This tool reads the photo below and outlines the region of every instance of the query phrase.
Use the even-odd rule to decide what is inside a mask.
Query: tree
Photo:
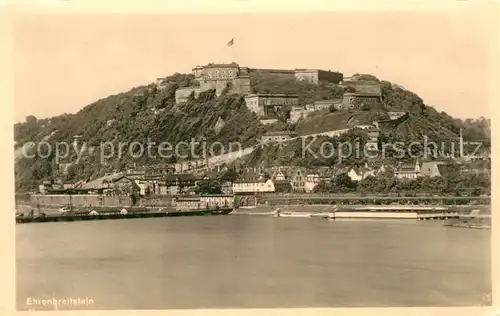
[[[198,194],[221,194],[222,192],[220,183],[218,181],[208,180],[204,180],[199,183],[195,189],[195,193]]]
[[[355,74],[352,77],[356,78],[358,80],[375,81],[380,82],[380,81],[376,76],[369,74],[357,74],[359,73]]]
[[[320,181],[313,189],[313,192],[316,193],[324,193],[329,192],[329,185],[328,183],[324,181]]]
[[[77,176],[77,167],[75,165],[71,165],[67,168],[66,172],[65,181],[70,181],[74,180]]]
[[[370,111],[371,107],[369,104],[363,103],[362,102],[360,109],[363,111]]]
[[[360,181],[358,187],[361,191],[365,192],[374,193],[380,193],[385,191],[386,187],[386,181],[383,179],[375,177],[370,175],[366,178]]]
[[[342,173],[334,178],[331,182],[331,192],[339,192],[344,193],[351,192],[355,191],[357,187],[357,183],[356,182],[351,180],[347,173]]]
[[[37,122],[37,118],[33,115],[28,115],[30,116],[26,116],[26,123],[29,124],[36,124]]]

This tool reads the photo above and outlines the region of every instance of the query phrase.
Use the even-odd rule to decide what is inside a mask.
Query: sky
[[[356,73],[370,73],[381,79],[396,83],[418,94],[426,104],[460,118],[491,117],[492,71],[497,39],[496,11],[467,10],[425,11],[410,11],[292,13],[196,14],[50,14],[18,13],[14,18],[14,122],[21,122],[29,114],[41,118],[67,113],[74,113],[93,102],[110,95],[127,91],[135,86],[149,84],[157,78],[180,72],[190,72],[194,66],[214,62],[236,61],[242,66],[261,68],[316,68],[343,72],[346,77]],[[232,37],[235,43],[231,48],[226,45]]]

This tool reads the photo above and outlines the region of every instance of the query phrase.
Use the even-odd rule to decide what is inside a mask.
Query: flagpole
[[[234,50],[234,45],[232,45],[231,48],[231,60],[232,58],[231,62],[237,62],[235,61]]]
[[[230,54],[229,58],[231,59],[230,62],[230,63],[235,62],[234,57],[234,47],[233,49],[234,43],[234,38],[233,38],[227,43],[227,47],[228,46],[230,50]]]
[[[235,52],[234,41],[234,37],[233,40],[233,45],[231,46],[232,52],[231,51],[232,62],[237,62],[235,58]]]

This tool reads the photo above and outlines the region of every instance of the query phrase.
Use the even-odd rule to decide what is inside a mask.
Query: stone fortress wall
[[[43,209],[50,208],[59,208],[71,205],[76,208],[89,207],[129,207],[133,206],[152,207],[170,207],[173,205],[172,201],[172,197],[163,196],[149,197],[142,197],[133,205],[131,196],[125,195],[114,195],[92,194],[79,194],[69,195],[65,194],[53,195],[36,194],[30,196],[30,201],[29,203],[32,208],[37,208],[38,206]]]
[[[184,87],[176,90],[175,94],[176,102],[177,103],[187,102],[187,101],[191,95],[192,94],[194,94],[194,98],[198,98],[199,94],[202,92],[200,88],[201,87]]]
[[[215,90],[217,96],[221,95],[223,91],[227,88],[229,93],[235,93],[245,95],[250,94],[250,84],[249,69],[246,67],[240,67],[237,63],[225,64],[216,64],[212,63],[204,66],[197,66],[192,70],[196,80],[200,83],[200,87],[189,87],[181,88],[176,91],[176,104],[181,103],[186,101],[193,92],[196,99],[201,92],[213,89]]]
[[[291,70],[281,69],[270,69],[241,67],[236,63],[211,63],[206,65],[193,67],[192,72],[199,83],[199,87],[186,87],[176,90],[176,104],[186,102],[192,94],[196,99],[201,92],[213,89],[219,97],[226,88],[229,93],[236,93],[244,96],[248,108],[262,119],[276,119],[272,112],[277,112],[282,106],[291,108],[290,117],[291,122],[295,122],[308,116],[312,112],[333,106],[338,110],[359,108],[362,104],[373,104],[381,102],[381,86],[379,81],[363,80],[355,78],[344,78],[342,73],[316,69],[295,69]],[[309,105],[298,105],[298,97],[294,95],[272,94],[252,94],[249,75],[253,71],[277,75],[306,81],[316,84],[323,82],[335,83],[345,87],[351,87],[355,91],[345,93],[342,99],[319,101]],[[161,84],[165,84],[164,80]]]
[[[264,116],[268,117],[273,114],[279,112],[281,108],[286,106],[291,107],[298,105],[298,96],[290,94],[249,94],[245,97],[245,101],[248,108],[259,116],[264,117]]]
[[[247,67],[240,67],[237,63],[223,64],[211,63],[203,66],[197,66],[191,70],[200,85],[199,87],[189,87],[181,88],[176,91],[176,103],[181,103],[186,101],[192,93],[196,99],[202,91],[206,91],[214,88],[218,97],[227,88],[229,93],[234,93],[243,95],[247,95],[251,93],[250,80],[249,73],[254,71],[285,76],[299,80],[306,80],[312,83],[317,84],[321,81],[336,83],[338,84],[342,82],[343,74],[339,72],[335,72],[316,69],[297,69],[293,70],[273,69],[251,69]],[[157,86],[165,85],[165,80],[157,79]]]
[[[317,84],[321,81],[334,83],[339,84],[343,79],[343,73],[322,70],[316,69],[294,69],[294,75],[297,80],[305,80],[315,84]]]
[[[350,79],[346,79],[341,82],[342,86],[346,87],[350,87],[354,88],[356,93],[365,94],[382,95],[381,86],[380,82],[367,80]]]
[[[81,194],[67,195],[69,194],[51,195],[36,194],[30,196],[30,203],[32,207],[40,206],[41,208],[48,207],[63,207],[71,204],[75,207],[109,207],[128,206],[132,206],[132,200],[130,196],[91,194]]]
[[[192,94],[196,99],[201,92],[213,89],[219,97],[225,89],[228,89],[228,93],[234,93],[246,96],[251,94],[250,79],[250,73],[254,71],[285,76],[299,80],[305,80],[317,85],[320,82],[329,82],[339,84],[345,87],[351,87],[355,91],[351,93],[346,93],[346,95],[341,103],[336,102],[335,106],[339,109],[344,108],[354,108],[363,103],[381,102],[381,86],[379,82],[368,80],[360,80],[356,78],[344,78],[342,73],[322,70],[318,69],[296,69],[292,70],[278,69],[264,69],[260,68],[252,69],[248,67],[241,67],[236,63],[223,64],[212,63],[202,66],[197,66],[191,70],[199,84],[199,87],[185,87],[176,90],[176,104],[186,102]],[[158,78],[157,85],[164,85],[166,82]],[[259,115],[264,115],[261,110]]]
[[[357,108],[364,104],[374,104],[382,102],[381,97],[379,94],[363,93],[344,93],[342,102],[343,108],[348,109],[352,109]]]

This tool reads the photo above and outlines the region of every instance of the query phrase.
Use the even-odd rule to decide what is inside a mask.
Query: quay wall
[[[45,195],[39,194],[37,195],[32,195],[29,205],[33,208],[39,207],[45,209],[65,207],[70,204],[74,207],[129,207],[133,206],[148,207],[170,207],[174,206],[172,196],[159,196],[145,197],[140,199],[134,204],[132,199],[130,196],[122,195],[105,195],[93,194],[58,195]],[[255,199],[251,202],[255,205]]]
[[[129,207],[133,205],[131,196],[112,196],[95,194],[67,195],[63,194],[57,195],[47,195],[37,194],[30,197],[30,203],[33,208],[38,206],[43,207],[62,207],[70,204],[76,207],[92,206],[97,207],[119,207],[117,206]]]
[[[173,201],[172,197],[166,196],[159,196],[157,197],[140,198],[138,205],[140,206],[147,207],[172,207],[173,205]]]
[[[16,192],[15,197],[15,203],[18,204],[30,204],[30,195],[28,193],[24,194],[17,194]]]

